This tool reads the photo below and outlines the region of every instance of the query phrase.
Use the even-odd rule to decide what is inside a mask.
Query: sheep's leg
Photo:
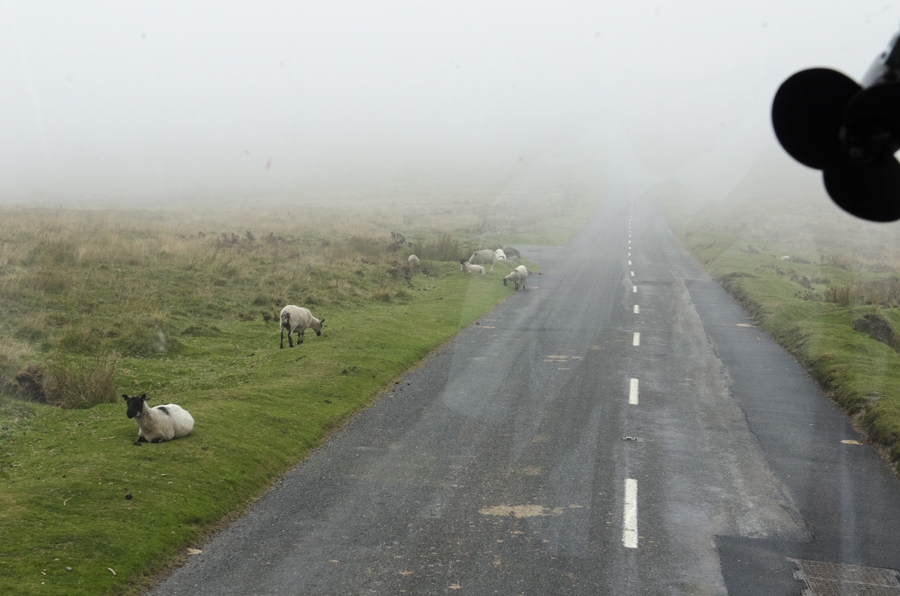
[[[294,346],[292,338],[293,331],[289,331],[288,336],[290,349],[291,348],[295,347]]]
[[[283,344],[284,332],[283,334],[284,329],[285,328],[281,327],[281,337],[280,348],[283,349]],[[289,338],[290,340],[290,337]]]
[[[305,333],[305,329],[302,330],[298,332],[298,346],[303,343],[304,335]]]
[[[138,442],[147,442],[147,439],[140,433],[139,432]]]

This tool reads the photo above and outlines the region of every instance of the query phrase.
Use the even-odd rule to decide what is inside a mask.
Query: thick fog
[[[83,201],[168,202],[231,199],[290,199],[332,188],[365,188],[376,194],[399,185],[475,185],[484,180],[524,177],[562,159],[601,176],[622,159],[647,180],[677,179],[711,196],[724,195],[775,142],[769,121],[770,102],[780,82],[795,71],[812,66],[832,66],[858,80],[900,25],[900,11],[886,1],[763,0],[737,3],[714,0],[607,2],[442,1],[438,2],[48,2],[7,0],[0,13],[0,204],[70,204]]]

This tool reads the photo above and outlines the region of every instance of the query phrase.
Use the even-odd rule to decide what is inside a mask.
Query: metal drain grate
[[[803,591],[803,596],[900,596],[900,574],[896,570],[824,562],[792,559],[799,569],[794,574],[795,578],[807,582],[807,589]]]

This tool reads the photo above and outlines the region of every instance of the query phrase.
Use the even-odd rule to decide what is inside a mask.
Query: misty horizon
[[[654,1],[610,8],[589,3],[381,3],[376,7],[361,3],[87,4],[22,3],[8,0],[0,14],[3,137],[0,141],[0,204],[66,205],[79,202],[280,199],[326,194],[383,194],[396,187],[502,188],[516,180],[620,171],[623,158],[633,176],[656,182],[673,178],[710,196],[725,196],[775,142],[767,115],[780,81],[801,68],[825,64],[858,79],[898,27],[898,10],[874,2],[824,9],[811,1],[730,7],[699,0],[672,7]]]

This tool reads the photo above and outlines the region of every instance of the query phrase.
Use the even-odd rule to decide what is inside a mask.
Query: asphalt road
[[[794,572],[812,573],[811,560],[900,570],[900,484],[869,446],[841,443],[860,438],[787,353],[754,327],[741,310],[681,249],[652,198],[607,201],[581,234],[564,248],[525,247],[525,256],[544,267],[518,293],[448,344],[291,472],[245,516],[201,546],[203,551],[156,586],[157,595],[394,594],[799,594],[807,585]]]

